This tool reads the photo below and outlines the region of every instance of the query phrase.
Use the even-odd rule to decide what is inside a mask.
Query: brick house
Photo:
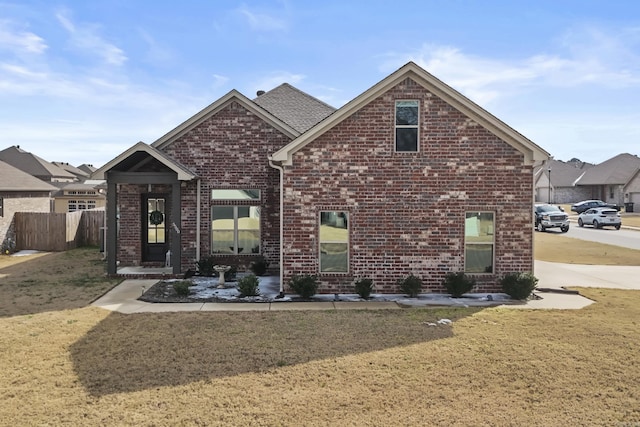
[[[549,157],[548,153],[483,109],[412,62],[407,64],[337,110],[286,84],[250,99],[233,90],[152,144],[138,143],[94,173],[93,178],[107,180],[107,253],[109,274],[117,273],[117,265],[161,265],[169,249],[175,275],[194,268],[197,260],[211,254],[219,263],[244,265],[263,254],[280,273],[282,285],[294,274],[317,274],[321,282],[321,292],[351,292],[354,278],[372,277],[378,292],[397,292],[396,280],[413,273],[423,279],[425,290],[442,292],[442,279],[447,272],[467,271],[477,279],[479,291],[496,290],[497,279],[507,272],[533,271],[533,244],[532,239],[533,167]]]
[[[51,212],[51,194],[58,189],[52,185],[0,160],[0,250],[14,250],[16,241],[14,217],[16,212]]]

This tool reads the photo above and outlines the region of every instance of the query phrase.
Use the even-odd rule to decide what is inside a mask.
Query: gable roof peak
[[[174,141],[218,112],[234,101],[238,102],[247,109],[255,114],[289,137],[294,138],[299,135],[299,132],[277,117],[259,106],[235,89],[233,89],[221,97],[152,143],[151,146],[158,149],[162,149],[169,145]]]
[[[257,96],[253,101],[254,103],[289,125],[301,134],[305,132],[330,115],[335,111],[335,108],[299,89],[287,83],[283,83],[274,88]]]
[[[139,141],[127,150],[92,173],[91,179],[100,180],[105,180],[107,172],[119,168],[117,167],[128,159],[143,154],[156,160],[177,174],[178,181],[190,181],[198,176],[188,168],[158,149],[141,141]]]
[[[525,163],[531,165],[538,161],[549,159],[550,154],[536,144],[478,105],[419,66],[414,62],[410,61],[388,76],[343,106],[330,116],[272,155],[272,160],[291,164],[294,153],[374,100],[408,78],[422,86],[447,103],[519,151],[524,155]]]

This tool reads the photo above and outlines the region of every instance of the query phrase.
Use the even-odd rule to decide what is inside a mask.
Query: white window
[[[79,210],[84,210],[93,209],[97,206],[95,200],[68,200],[68,212],[73,212]]]
[[[319,238],[320,252],[320,272],[344,273],[348,273],[349,249],[349,234],[348,221],[349,217],[348,212],[340,211],[321,211],[320,216]]]
[[[494,240],[495,220],[495,216],[493,212],[466,212],[465,219],[465,272],[470,273],[493,273],[495,238]]]
[[[395,152],[417,152],[419,148],[418,139],[419,141],[419,102],[416,100],[395,101]]]
[[[256,254],[260,253],[260,207],[254,206],[212,206],[211,239],[212,239],[211,246],[212,253],[221,254]]]

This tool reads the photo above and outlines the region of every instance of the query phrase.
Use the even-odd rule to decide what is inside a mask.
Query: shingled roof
[[[86,179],[89,177],[90,173],[87,172],[66,162],[62,162],[52,161],[53,164],[70,173],[82,180]]]
[[[585,174],[586,171],[594,166],[593,164],[579,161],[570,161],[566,162],[552,159],[535,168],[534,173],[537,178],[541,174],[548,175],[548,167],[551,166],[552,180],[554,187],[570,187],[574,186],[580,177]]]
[[[582,177],[578,180],[577,185],[603,185],[626,184],[630,180],[640,167],[640,159],[638,156],[626,153],[623,153],[592,167],[588,169]]]
[[[11,165],[0,160],[0,192],[49,192],[56,191],[57,188]]]
[[[13,146],[1,151],[0,152],[0,160],[5,162],[37,178],[47,181],[51,181],[55,179],[75,180],[76,176],[45,160],[31,153],[24,151],[18,146]]]
[[[261,94],[252,101],[297,131],[303,133],[333,113],[336,109],[325,103],[286,83],[281,85],[267,92]]]

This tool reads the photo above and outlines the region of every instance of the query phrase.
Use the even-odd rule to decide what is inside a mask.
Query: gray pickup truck
[[[560,207],[548,204],[536,204],[534,207],[534,225],[537,230],[543,232],[550,228],[560,228],[561,232],[567,232],[569,229],[569,217]]]

